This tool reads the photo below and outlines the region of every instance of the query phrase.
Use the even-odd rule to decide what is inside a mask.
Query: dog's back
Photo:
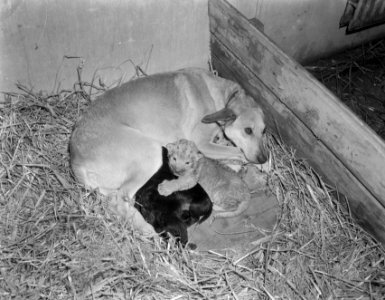
[[[204,127],[207,132],[212,131],[216,124],[200,124],[200,119],[206,114],[216,109],[203,78],[207,72],[202,70],[192,70],[157,74],[136,79],[108,91],[96,99],[78,121],[70,139],[71,163],[76,178],[87,187],[93,189],[99,188],[102,193],[107,194],[114,190],[124,188],[131,197],[161,166],[160,146],[175,140],[179,137],[192,138],[192,133],[198,125]]]

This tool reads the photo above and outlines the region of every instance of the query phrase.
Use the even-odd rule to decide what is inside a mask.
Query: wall
[[[127,81],[134,73],[133,63],[139,65],[148,73],[170,70],[192,65],[206,67],[209,56],[209,38],[207,8],[207,0],[90,0],[1,0],[0,8],[0,91],[15,91],[15,83],[19,82],[37,91],[42,90],[49,92],[72,86],[77,79],[76,67],[84,61],[82,79],[90,81],[95,71],[99,74],[106,85],[111,85],[120,80]]]
[[[346,28],[339,28],[339,21],[344,12],[345,7],[348,0],[240,0],[227,0],[248,18],[258,18],[264,25],[264,32],[283,50],[290,55],[296,60],[302,63],[308,62],[320,57],[324,57],[347,48],[349,48],[371,40],[385,36],[385,24],[352,34],[345,35]]]
[[[83,62],[82,80],[90,81],[95,72],[107,86],[130,79],[134,73],[133,64],[139,65],[148,73],[171,70],[187,66],[207,67],[209,56],[209,32],[208,27],[207,0],[0,0],[0,91],[15,91],[15,83],[19,82],[37,91],[42,90],[49,92],[71,87],[77,79],[76,68]],[[377,27],[347,36],[344,28],[339,29],[339,20],[343,13],[347,0],[228,0],[248,18],[257,18],[264,23],[264,32],[288,54],[302,63],[385,35],[385,25]]]

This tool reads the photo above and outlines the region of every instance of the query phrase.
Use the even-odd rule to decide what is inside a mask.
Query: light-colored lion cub
[[[213,204],[213,218],[224,218],[233,217],[239,215],[248,208],[250,201],[250,192],[245,182],[231,169],[216,160],[205,157],[198,149],[194,142],[185,139],[181,139],[176,142],[165,145],[168,151],[169,165],[172,171],[178,178],[174,180],[164,180],[158,187],[159,194],[166,196],[176,191],[189,189],[199,183],[209,196]]]

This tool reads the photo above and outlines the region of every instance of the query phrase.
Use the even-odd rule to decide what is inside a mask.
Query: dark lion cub
[[[135,196],[135,207],[142,215],[147,222],[152,225],[157,233],[161,233],[166,238],[168,233],[179,239],[182,245],[186,245],[188,238],[187,228],[195,223],[201,223],[209,217],[212,211],[212,202],[207,194],[199,184],[190,189],[182,191],[177,191],[167,196],[160,195],[158,191],[158,185],[165,180],[172,180],[177,178],[170,169],[169,165],[167,149],[162,147],[163,163],[161,167],[138,191]]]

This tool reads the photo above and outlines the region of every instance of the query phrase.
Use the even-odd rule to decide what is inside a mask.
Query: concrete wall
[[[84,61],[83,79],[90,81],[96,70],[106,85],[111,85],[120,80],[127,81],[135,72],[130,60],[149,73],[170,70],[192,65],[206,67],[209,56],[209,40],[207,6],[207,0],[37,0],[0,0],[0,91],[15,91],[15,83],[20,82],[36,90],[53,91],[70,86],[77,80],[76,67]]]

